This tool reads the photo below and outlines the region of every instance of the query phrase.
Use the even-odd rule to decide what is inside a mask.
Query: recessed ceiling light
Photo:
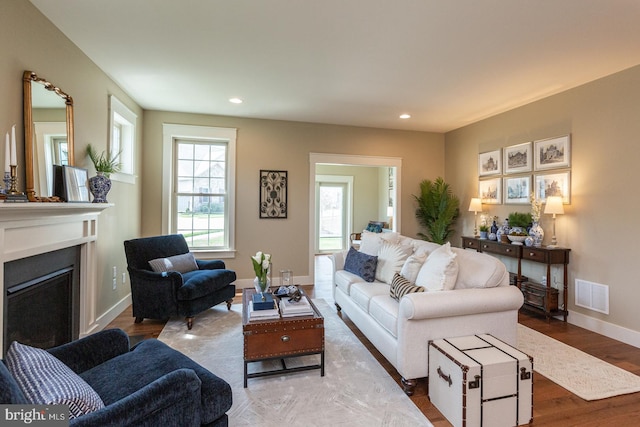
[[[239,98],[235,97],[229,99],[229,102],[236,104],[240,104],[243,103],[243,100]]]
[[[399,115],[400,120],[401,119],[407,119],[411,118],[411,115],[406,113]]]

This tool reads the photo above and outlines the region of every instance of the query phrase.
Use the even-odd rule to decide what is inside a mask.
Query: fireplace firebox
[[[13,340],[32,346],[45,349],[66,343],[78,338],[79,333],[80,269],[80,246],[74,246],[5,263],[4,268],[5,283],[4,288],[4,339],[3,346],[5,353]]]

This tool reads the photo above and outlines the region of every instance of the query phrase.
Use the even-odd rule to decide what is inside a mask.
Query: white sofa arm
[[[513,310],[517,310],[523,305],[524,299],[521,291],[515,286],[501,286],[492,288],[476,289],[462,289],[447,291],[417,293],[409,294],[401,299],[399,310],[399,319],[423,319],[460,316]]]
[[[336,271],[343,270],[346,257],[348,251],[340,251],[342,252],[337,252],[332,254],[329,258],[330,258],[333,264],[333,273],[335,274]]]

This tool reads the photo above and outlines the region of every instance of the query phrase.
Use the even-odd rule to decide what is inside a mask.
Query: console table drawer
[[[481,252],[488,252],[506,256],[510,257],[519,258],[522,250],[522,246],[506,244],[489,241],[483,241],[479,243]]]
[[[530,247],[526,247],[522,249],[522,259],[530,260],[531,261],[549,264],[568,264],[568,250],[564,249],[545,249]]]
[[[477,239],[472,239],[464,237],[462,238],[463,244],[463,248],[468,248],[476,250],[480,249],[479,248],[479,243]]]

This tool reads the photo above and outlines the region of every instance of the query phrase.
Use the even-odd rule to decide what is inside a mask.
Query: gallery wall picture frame
[[[540,174],[535,174],[535,198],[545,203],[548,196],[559,196],[563,198],[563,204],[569,204],[570,202],[571,191],[570,171],[559,172]]]
[[[564,136],[534,141],[534,147],[535,169],[536,171],[552,169],[558,169],[570,167],[571,150],[570,143],[570,135],[566,135]]]
[[[504,173],[507,174],[529,172],[532,170],[533,157],[532,148],[532,143],[530,142],[514,145],[504,148]]]
[[[504,204],[530,204],[531,184],[531,175],[523,175],[521,176],[511,176],[503,178],[504,188]]]
[[[480,153],[478,157],[478,172],[479,176],[498,175],[502,173],[502,168],[501,149],[497,149],[489,152]]]
[[[88,176],[87,169],[64,165],[62,170],[64,191],[64,195],[67,202],[89,202],[89,195]]]
[[[491,179],[479,180],[478,190],[478,194],[484,204],[502,204],[502,189],[501,178],[495,178]]]
[[[282,219],[287,218],[288,208],[288,172],[276,170],[260,170],[260,195],[259,218],[272,219]]]

